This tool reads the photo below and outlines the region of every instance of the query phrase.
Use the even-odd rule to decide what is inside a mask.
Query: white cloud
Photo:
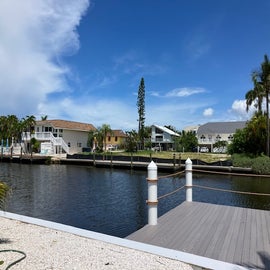
[[[79,47],[78,35],[76,29],[89,4],[89,0],[59,0],[55,1],[49,0],[27,0],[23,1],[11,0],[4,0],[0,2],[0,34],[1,38],[0,47],[0,86],[1,96],[5,98],[5,102],[1,104],[2,113],[7,114],[18,114],[24,116],[27,114],[36,114],[38,108],[40,103],[45,101],[48,94],[68,89],[65,76],[70,72],[69,68],[60,62],[61,56],[75,53]]]
[[[208,108],[204,110],[203,115],[207,117],[212,116],[214,112],[215,111],[211,108]]]
[[[248,113],[246,110],[246,100],[235,100],[232,105],[230,110],[228,111],[231,113],[236,116],[237,119],[241,120],[245,120],[249,119],[254,112],[254,107],[251,107]]]
[[[205,89],[201,88],[190,88],[186,87],[184,88],[178,88],[174,89],[166,94],[167,97],[185,97],[190,96],[195,94],[204,93],[205,91]]]

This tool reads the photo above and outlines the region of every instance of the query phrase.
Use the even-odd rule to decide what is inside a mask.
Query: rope
[[[230,190],[218,188],[214,188],[205,186],[197,185],[196,184],[192,186],[195,187],[206,189],[212,190],[225,192],[236,193],[241,194],[254,195],[269,196],[270,196],[270,194],[264,193],[256,193],[250,192],[240,191]]]
[[[184,188],[186,187],[184,186],[181,187],[171,192],[166,194],[159,197],[158,196],[158,200],[162,199],[175,193],[179,191]]]
[[[263,177],[270,178],[270,175],[265,175],[249,174],[240,173],[226,172],[222,172],[210,171],[206,170],[192,169],[192,171],[197,172],[207,173],[212,174],[216,174],[231,175],[241,176],[256,177]]]
[[[160,179],[172,177],[185,173],[185,170],[172,174],[161,176],[158,177],[158,179]]]
[[[9,264],[5,269],[6,270],[10,269],[10,268],[21,261],[26,258],[26,254],[22,251],[14,250],[0,250],[0,252],[12,252],[19,253],[23,255],[24,256],[19,259]]]

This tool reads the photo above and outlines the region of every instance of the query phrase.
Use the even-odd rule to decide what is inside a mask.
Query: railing
[[[203,170],[193,169],[192,166],[192,161],[188,158],[185,163],[185,170],[183,171],[160,177],[157,176],[157,165],[152,161],[148,166],[148,175],[147,179],[148,185],[148,198],[147,202],[148,206],[148,225],[157,225],[157,213],[158,201],[179,191],[185,188],[186,190],[186,201],[191,202],[193,201],[192,194],[192,188],[198,188],[212,190],[222,192],[226,192],[242,194],[250,195],[265,196],[269,196],[270,198],[270,193],[262,193],[243,191],[231,190],[211,187],[193,184],[192,175],[192,171],[199,172],[206,172],[214,174],[220,174],[233,175],[255,177],[257,176],[270,178],[270,175],[260,175],[239,173],[217,172]],[[186,184],[167,194],[157,197],[157,190],[158,179],[171,177],[182,174],[185,173],[186,179]]]
[[[64,151],[68,154],[69,152],[69,148],[68,146],[63,139],[64,138],[58,137],[54,137],[52,133],[50,132],[36,132],[32,134],[31,134],[28,132],[22,134],[22,140],[25,141],[30,141],[32,137],[40,141],[48,141],[52,142],[54,146],[61,146]]]

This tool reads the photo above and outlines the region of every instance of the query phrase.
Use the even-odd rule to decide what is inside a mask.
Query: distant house
[[[107,134],[106,139],[106,150],[108,151],[113,150],[117,150],[122,148],[122,147],[125,143],[127,137],[126,133],[121,130],[112,130],[112,132],[111,134]]]
[[[236,131],[236,130],[245,128],[246,122],[247,121],[236,121],[234,122],[210,122],[205,124],[198,127],[197,134],[198,141],[199,147],[203,147],[203,149],[207,148],[208,150],[212,152],[213,150],[213,146],[216,142],[221,141],[225,141],[229,143],[233,140],[233,137]]]
[[[154,148],[156,150],[162,150],[166,151],[168,150],[172,150],[175,148],[174,143],[174,138],[180,136],[179,134],[165,127],[157,125],[152,125],[151,128],[151,140],[152,148]]]
[[[66,153],[71,154],[75,153],[82,152],[83,148],[87,147],[88,135],[90,131],[95,131],[96,129],[92,124],[82,123],[73,121],[59,120],[45,120],[43,121],[36,121],[36,124],[34,128],[34,132],[30,135],[29,132],[27,135],[23,134],[23,140],[29,143],[31,138],[35,138],[37,140],[41,142],[41,154],[51,154]]]

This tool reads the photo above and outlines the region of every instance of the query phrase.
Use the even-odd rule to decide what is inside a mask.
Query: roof
[[[60,120],[45,120],[43,121],[36,121],[36,125],[50,125],[54,128],[63,129],[73,130],[84,131],[93,131],[97,129],[91,124],[84,123],[72,121]]]
[[[127,137],[126,133],[121,130],[112,130],[114,138],[115,137]]]
[[[165,132],[173,136],[181,136],[179,134],[165,127],[157,125],[152,125],[155,127],[163,131],[164,132]]]
[[[199,126],[197,134],[199,135],[206,134],[214,134],[218,133],[225,134],[235,133],[237,129],[242,129],[245,127],[246,123],[246,121],[236,121],[232,122],[210,122],[203,125]]]

